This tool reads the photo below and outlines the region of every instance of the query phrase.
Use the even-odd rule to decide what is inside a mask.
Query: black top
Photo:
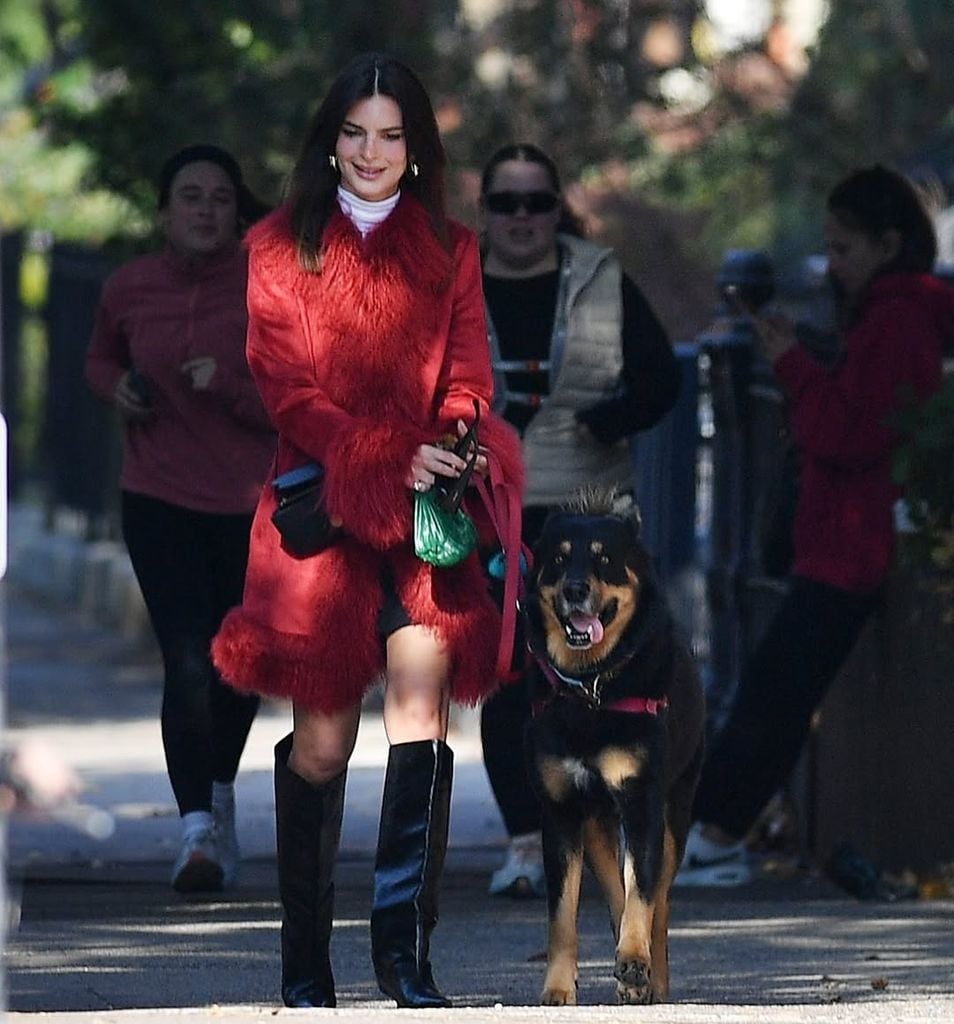
[[[666,333],[642,292],[628,276],[623,273],[621,287],[623,320],[622,333],[623,365],[619,389],[614,396],[578,413],[576,417],[604,444],[613,444],[621,438],[652,426],[670,410],[675,402],[680,384],[680,371]],[[527,278],[503,278],[483,275],[485,300],[495,328],[503,360],[548,360],[559,282],[559,271],[555,270]],[[508,386],[516,392],[546,394],[550,391],[547,371],[507,373]],[[503,416],[522,433],[537,410],[528,405],[508,403]]]

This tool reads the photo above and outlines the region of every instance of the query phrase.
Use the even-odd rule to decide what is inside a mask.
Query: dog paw
[[[617,961],[614,974],[617,979],[617,1000],[620,1005],[647,1005],[654,1001],[649,970],[648,966],[638,961],[629,961],[623,962]]]
[[[544,988],[541,997],[541,1005],[548,1006],[575,1006],[577,1003],[577,990],[576,985],[569,987],[563,986],[549,985]]]

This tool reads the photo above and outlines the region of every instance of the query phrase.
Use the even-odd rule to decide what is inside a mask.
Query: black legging
[[[484,703],[481,710],[481,736],[485,768],[508,834],[512,836],[537,831],[541,828],[541,809],[530,782],[524,743],[525,729],[531,718],[534,668],[530,667],[524,677],[515,683],[504,686]],[[537,542],[550,507],[530,506],[523,510],[522,540],[531,547]]]
[[[717,735],[706,758],[694,805],[693,820],[716,825],[739,839],[746,834],[771,796],[784,784],[796,764],[809,730],[812,715],[853,647],[864,624],[877,603],[877,597],[861,596],[801,577],[793,577],[792,586],[743,673],[726,724]]]
[[[222,684],[210,661],[209,645],[228,609],[241,602],[247,561],[251,515],[221,515],[196,512],[124,490],[122,497],[122,525],[124,537],[162,655],[165,673],[161,717],[161,730],[169,778],[181,814],[211,809],[212,781],[233,782],[249,731],[259,704],[258,698],[242,695]]]

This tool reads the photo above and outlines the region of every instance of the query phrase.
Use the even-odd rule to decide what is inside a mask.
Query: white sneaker
[[[227,889],[235,886],[238,880],[240,860],[240,850],[236,831],[234,785],[214,782],[212,794],[212,818],[213,816],[216,858],[223,872],[222,887]]]
[[[223,870],[218,861],[213,828],[210,823],[205,827],[189,828],[185,830],[181,849],[173,867],[171,882],[173,889],[181,893],[216,892],[221,890],[223,882]]]
[[[716,844],[702,835],[702,824],[697,822],[691,826],[681,867],[673,882],[674,886],[711,886],[728,887],[746,885],[752,881],[752,870],[746,848],[742,841],[729,845]]]
[[[536,832],[512,838],[503,866],[493,873],[489,887],[489,895],[504,895],[516,898],[525,897],[543,897],[546,891],[541,832]]]

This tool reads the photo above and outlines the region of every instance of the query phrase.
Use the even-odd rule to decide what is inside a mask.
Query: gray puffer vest
[[[527,478],[525,505],[561,505],[575,489],[584,486],[616,487],[622,491],[633,490],[633,471],[629,441],[625,437],[612,446],[603,445],[577,424],[575,414],[613,396],[617,391],[623,363],[622,342],[621,267],[610,250],[562,233],[557,239],[563,255],[558,300],[549,360],[550,394],[542,398],[539,409],[525,429],[523,449]],[[492,323],[489,331],[495,378],[495,407],[499,412],[510,400],[521,400],[508,392],[504,368],[515,368],[502,360]]]

